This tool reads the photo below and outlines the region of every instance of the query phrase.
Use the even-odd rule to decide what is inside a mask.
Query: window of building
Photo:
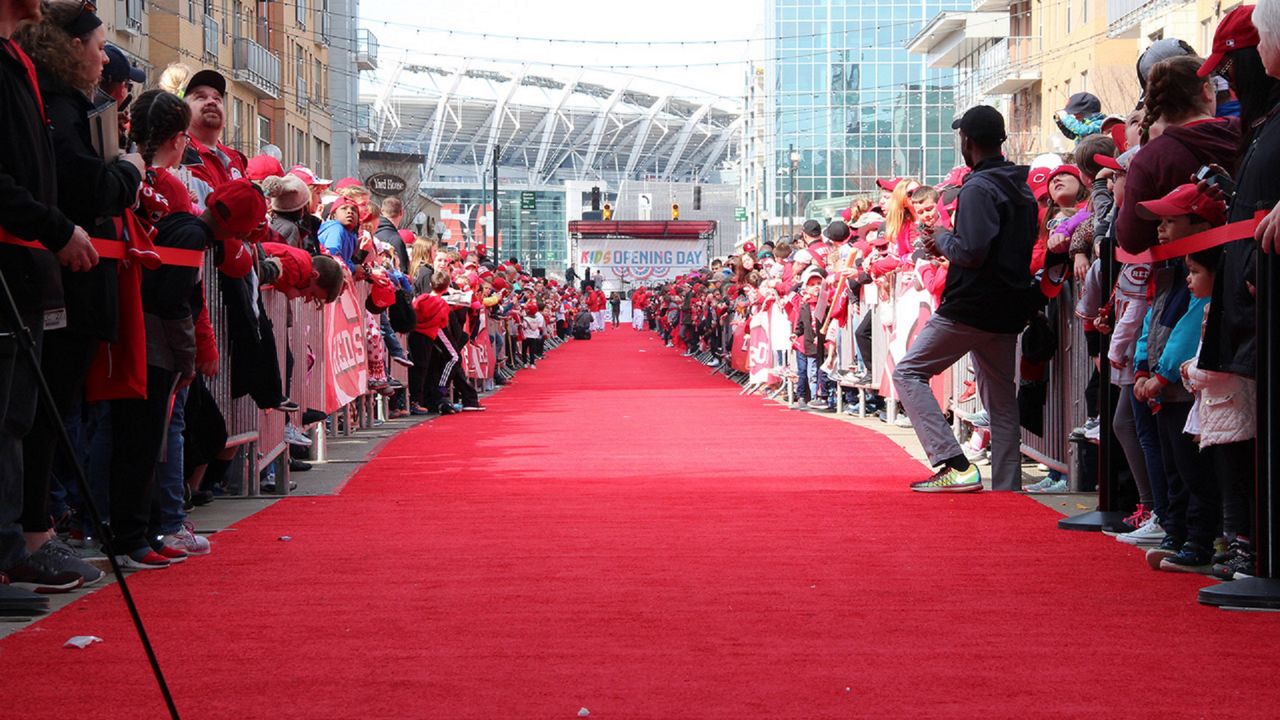
[[[232,97],[232,146],[240,150],[244,144],[244,128],[243,124],[244,116],[244,103],[239,97]]]
[[[1089,7],[1091,0],[1081,0],[1081,25],[1087,25],[1089,21]]]
[[[303,130],[294,128],[294,133],[295,137],[294,142],[294,146],[296,150],[295,162],[299,164],[310,165],[307,155],[307,150],[306,135]]]
[[[296,4],[296,19],[299,26],[305,29],[307,26],[308,4],[308,0],[295,0]]]
[[[272,143],[271,128],[271,119],[260,115],[257,118],[259,147]]]

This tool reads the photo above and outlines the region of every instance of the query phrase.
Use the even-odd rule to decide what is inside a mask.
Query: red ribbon
[[[1261,219],[1265,216],[1266,212],[1259,212],[1251,219],[1239,221],[1181,238],[1168,243],[1157,245],[1143,252],[1135,254],[1116,248],[1116,257],[1118,261],[1129,264],[1152,263],[1196,253],[1234,241],[1253,238]]]
[[[176,248],[156,247],[154,252],[160,257],[160,264],[187,267],[202,267],[205,254],[201,251]],[[101,259],[121,260],[126,259],[127,247],[125,241],[100,238],[90,238]],[[0,243],[47,251],[41,243],[18,238],[0,228]]]

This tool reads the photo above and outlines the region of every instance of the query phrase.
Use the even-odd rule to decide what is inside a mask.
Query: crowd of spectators
[[[1071,153],[1042,155],[1023,167],[1003,158],[1004,118],[990,107],[971,108],[954,123],[965,163],[932,188],[910,178],[882,178],[879,197],[859,199],[827,225],[808,219],[800,233],[780,241],[747,242],[733,255],[668,283],[633,291],[636,322],[712,366],[727,362],[774,393],[791,384],[797,409],[831,413],[842,398],[851,414],[878,410],[882,420],[893,421],[895,397],[906,414],[895,421],[914,428],[937,471],[910,488],[922,492],[971,492],[984,488],[976,462],[990,459],[992,490],[1066,492],[1069,477],[1053,470],[1041,481],[1023,488],[1020,430],[1042,435],[1047,376],[1078,369],[1050,365],[1061,343],[1058,320],[1085,337],[1087,351],[1066,355],[1090,381],[1085,390],[1088,420],[1070,433],[1077,442],[1099,442],[1101,393],[1112,393],[1110,430],[1124,462],[1117,475],[1133,499],[1131,515],[1106,531],[1121,542],[1144,547],[1151,569],[1241,578],[1255,572],[1256,259],[1259,245],[1271,250],[1280,231],[1280,178],[1274,172],[1280,152],[1280,1],[1267,0],[1227,12],[1203,58],[1187,43],[1169,38],[1154,43],[1137,61],[1141,97],[1108,115],[1094,95],[1077,93],[1058,114],[1059,128],[1075,145]],[[1259,223],[1210,242],[1204,232],[1258,215]],[[927,321],[914,321],[918,295],[924,294]],[[965,414],[959,405],[977,401],[983,409]],[[1103,363],[1109,370],[1110,387],[1099,386]]]
[[[232,398],[249,397],[261,412],[286,415],[285,439],[293,449],[313,443],[306,431],[331,421],[322,410],[295,402],[290,385],[295,357],[325,349],[289,347],[287,328],[275,326],[263,298],[277,292],[288,301],[289,317],[350,297],[363,309],[367,392],[394,396],[392,415],[439,415],[483,411],[479,394],[509,381],[515,368],[533,368],[547,350],[571,335],[584,338],[603,328],[604,295],[587,283],[580,289],[532,276],[514,259],[496,261],[482,244],[470,250],[403,229],[405,209],[398,197],[379,202],[355,177],[332,181],[299,164],[286,170],[277,155],[246,156],[224,142],[226,79],[216,71],[176,64],[162,70],[154,87],[144,88],[145,74],[107,42],[92,2],[0,0],[0,269],[15,306],[0,295],[0,582],[7,592],[65,593],[101,582],[106,551],[127,571],[158,570],[212,551],[208,538],[195,533],[186,513],[222,493],[238,448],[228,446],[228,419],[210,389],[217,378],[229,378]],[[86,468],[89,494],[111,530],[98,538],[73,462]],[[57,442],[64,427],[79,455],[73,460]],[[394,363],[408,367],[408,388],[390,374]],[[306,461],[285,454],[292,471],[308,470]],[[39,394],[41,374],[48,384],[52,405]],[[25,336],[39,367],[29,361]]]

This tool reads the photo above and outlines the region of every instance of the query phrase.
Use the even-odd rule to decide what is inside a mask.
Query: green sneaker
[[[910,489],[917,492],[940,493],[956,493],[981,491],[983,487],[979,470],[976,466],[971,464],[967,470],[959,471],[949,467],[944,467],[929,478],[912,484]]]

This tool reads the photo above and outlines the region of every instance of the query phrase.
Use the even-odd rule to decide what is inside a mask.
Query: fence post
[[[1116,507],[1117,483],[1118,479],[1112,469],[1114,446],[1112,428],[1114,413],[1111,384],[1111,367],[1104,347],[1100,352],[1098,393],[1099,437],[1097,456],[1096,482],[1097,502],[1095,510],[1061,519],[1058,524],[1059,529],[1081,531],[1096,531],[1117,526],[1123,522],[1125,513]],[[1109,241],[1101,247],[1101,267],[1100,284],[1102,288],[1109,289],[1115,286],[1117,272],[1114,245]]]
[[[1280,279],[1280,260],[1275,253],[1259,252],[1257,262],[1257,396],[1256,495],[1254,538],[1256,564],[1254,577],[1224,583],[1199,590],[1198,599],[1203,604],[1220,607],[1280,610],[1280,481],[1280,458],[1276,456],[1280,449],[1280,404],[1274,396],[1280,388],[1280,370],[1275,345],[1280,339],[1276,324],[1280,319],[1278,283]]]

